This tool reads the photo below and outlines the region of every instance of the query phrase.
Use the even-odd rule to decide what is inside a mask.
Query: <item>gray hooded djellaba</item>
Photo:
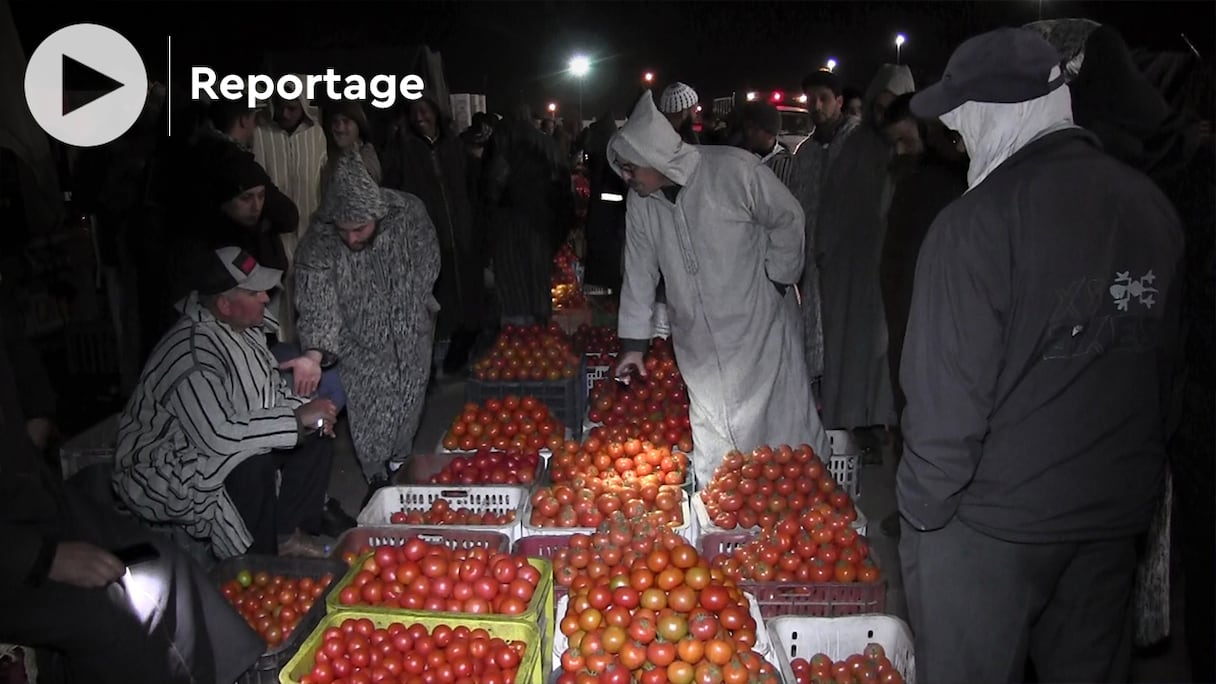
[[[903,94],[915,90],[908,66],[883,65],[864,97],[862,122],[844,143],[838,158],[825,178],[815,229],[816,259],[820,272],[824,366],[822,385],[823,420],[830,428],[853,428],[898,424],[887,358],[887,337],[879,274],[879,266],[888,208],[893,189],[888,170],[893,149],[880,132],[874,105],[882,93]]]
[[[661,276],[665,280],[672,344],[688,387],[691,425],[696,454],[693,461],[697,481],[705,483],[730,449],[749,450],[764,444],[808,444],[826,459],[831,447],[814,408],[807,375],[797,300],[790,286],[797,282],[803,266],[804,217],[799,203],[757,156],[735,147],[686,145],[658,111],[648,90],[623,128],[609,141],[608,160],[619,175],[623,161],[655,169],[679,186],[673,201],[662,190],[644,198],[632,189],[627,197],[625,271],[619,314],[619,336],[626,340],[649,340],[656,287]]]
[[[429,377],[434,323],[439,307],[432,293],[441,266],[437,235],[423,203],[416,196],[376,186],[357,152],[348,152],[340,161],[296,257],[296,302],[299,312],[298,327],[302,349],[317,348],[338,354],[340,379],[348,397],[348,412],[354,447],[367,479],[385,475],[385,463],[410,452],[419,424]],[[342,240],[337,229],[338,223],[377,221],[375,237],[362,251],[351,250]]]

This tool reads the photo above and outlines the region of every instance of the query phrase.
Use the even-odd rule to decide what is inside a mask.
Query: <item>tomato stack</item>
[[[572,342],[575,350],[587,355],[608,355],[620,353],[621,343],[615,328],[603,326],[590,326],[585,324],[580,326],[572,336]]]
[[[550,460],[550,477],[553,482],[571,482],[579,477],[609,480],[617,477],[627,486],[641,487],[650,484],[683,485],[688,473],[688,457],[686,453],[671,450],[667,447],[656,447],[653,443],[631,436],[627,427],[609,428],[595,428],[584,443],[567,442],[561,450],[555,450]]]
[[[531,486],[536,480],[541,464],[541,454],[535,449],[522,450],[510,449],[503,451],[494,451],[486,447],[479,447],[474,455],[452,455],[439,471],[426,478],[426,484],[457,484],[464,485],[491,484]]]
[[[481,449],[491,449],[501,451],[533,451],[545,448],[553,450],[563,445],[565,428],[544,403],[534,397],[508,395],[503,398],[488,398],[481,404],[467,403],[453,421],[443,440],[442,447],[449,451],[471,451]]]
[[[809,511],[798,518],[789,517],[782,519],[774,529],[763,531],[756,538],[737,548],[730,554],[722,554],[713,559],[713,566],[735,581],[822,583],[853,583],[873,584],[881,581],[881,574],[871,555],[869,543],[840,516],[831,513],[829,523],[821,511]]]
[[[543,573],[526,559],[483,548],[451,549],[441,544],[431,544],[415,536],[400,547],[379,547],[355,566],[343,581],[329,603],[336,607],[371,607],[392,610],[413,610],[518,616],[539,607],[532,602],[542,588]]]
[[[575,355],[568,337],[556,322],[545,325],[517,326],[505,325],[491,352],[473,364],[472,373],[474,379],[491,382],[518,382],[555,381],[576,377],[579,367],[579,358]]]
[[[553,269],[551,277],[551,286],[552,308],[556,311],[584,306],[586,302],[575,269],[578,259],[569,243],[564,243],[554,258]]]
[[[683,511],[684,492],[679,486],[650,483],[640,486],[628,486],[619,478],[610,479],[577,477],[569,484],[556,484],[538,489],[531,495],[528,525],[538,528],[596,528],[613,514],[622,514],[631,519],[650,513],[656,523],[673,527],[683,526],[685,522]]]
[[[485,525],[500,526],[516,522],[516,511],[507,511],[500,513],[489,511],[478,512],[466,507],[454,508],[448,500],[438,496],[431,503],[430,508],[425,511],[394,511],[389,518],[390,524],[417,525]]]
[[[796,681],[790,684],[903,684],[904,679],[888,658],[882,645],[875,643],[869,643],[862,654],[854,654],[835,662],[828,656],[822,653],[815,654],[809,661],[803,658],[796,658],[789,662]]]
[[[689,400],[686,387],[677,365],[669,339],[655,338],[645,358],[646,378],[634,377],[628,385],[614,382],[601,382],[591,395],[588,417],[589,422],[609,427],[622,427],[628,435],[690,453],[693,448],[689,415]]]
[[[596,581],[600,579],[631,575],[635,561],[646,558],[649,553],[666,544],[673,534],[660,515],[654,512],[632,517],[619,511],[612,514],[591,534],[576,533],[570,536],[565,547],[556,551],[552,558],[555,586],[561,589],[569,588],[577,582]]]
[[[485,684],[507,684],[528,682],[536,673],[536,647],[523,640],[497,637],[492,633],[504,631],[460,624],[453,626],[444,621],[408,619],[392,620],[339,615],[328,618],[314,637],[317,642],[311,654],[299,654],[285,669],[285,673],[304,684],[329,684],[333,682],[405,682],[409,681],[464,682],[476,681]],[[531,662],[532,672],[526,671]]]
[[[661,525],[645,531],[625,527],[614,527],[599,548],[576,548],[568,555],[571,566],[579,558],[605,553],[621,555],[606,574],[581,571],[570,580],[569,602],[559,626],[569,645],[561,655],[560,684],[603,682],[625,684],[631,681],[689,684],[694,681],[777,684],[776,670],[755,651],[759,631],[765,628],[751,616],[747,599],[733,582],[714,569],[686,541]],[[624,552],[613,540],[622,541],[622,533],[631,535],[628,543],[632,559],[625,567]],[[606,560],[593,561],[607,568]]]
[[[775,448],[762,446],[745,455],[735,450],[728,453],[705,488],[698,494],[714,527],[723,530],[759,528],[772,529],[782,518],[797,517],[826,503],[828,515],[837,515],[850,523],[858,518],[852,499],[838,485],[831,473],[809,446],[803,445],[796,448],[782,445]]]
[[[221,592],[271,648],[277,647],[290,637],[299,622],[323,594],[333,580],[333,575],[327,574],[316,580],[311,577],[292,577],[260,571],[241,570],[235,577],[221,585]]]

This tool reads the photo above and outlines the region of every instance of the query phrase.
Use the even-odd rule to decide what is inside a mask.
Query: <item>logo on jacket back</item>
[[[1140,304],[1149,309],[1155,304],[1155,295],[1159,291],[1152,286],[1156,277],[1151,269],[1140,278],[1132,280],[1130,271],[1116,272],[1115,283],[1109,287],[1109,291],[1115,302],[1116,308],[1120,311],[1128,311],[1132,299],[1136,298]]]

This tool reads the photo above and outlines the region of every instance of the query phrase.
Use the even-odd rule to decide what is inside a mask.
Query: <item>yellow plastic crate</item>
[[[552,650],[555,627],[554,587],[552,565],[550,561],[538,558],[529,558],[528,562],[541,573],[541,579],[526,610],[519,615],[479,614],[452,612],[441,612],[410,610],[397,607],[373,606],[344,606],[338,600],[343,589],[351,584],[367,558],[372,557],[373,553],[362,555],[342,578],[335,583],[326,598],[326,609],[328,613],[356,611],[365,613],[395,616],[413,616],[432,617],[438,615],[466,621],[493,622],[526,622],[537,625],[542,639],[542,646],[548,652]],[[543,658],[546,677],[548,673],[548,660]]]
[[[325,630],[331,627],[339,627],[345,619],[369,618],[377,628],[386,628],[396,622],[408,627],[414,624],[421,624],[431,631],[443,624],[454,628],[464,626],[471,629],[484,628],[493,636],[508,641],[524,641],[527,647],[518,671],[516,684],[544,684],[546,675],[543,663],[550,658],[543,657],[543,647],[539,632],[535,625],[523,622],[493,621],[478,619],[462,619],[453,614],[430,613],[409,615],[371,612],[360,610],[344,610],[328,614],[306,639],[298,650],[279,673],[279,684],[299,684],[301,678],[310,673],[314,664],[313,656],[321,644]]]

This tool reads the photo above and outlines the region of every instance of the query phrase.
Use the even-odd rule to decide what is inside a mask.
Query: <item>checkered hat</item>
[[[699,100],[699,96],[693,88],[681,82],[676,82],[666,87],[660,97],[658,109],[665,114],[674,114],[695,107]]]

